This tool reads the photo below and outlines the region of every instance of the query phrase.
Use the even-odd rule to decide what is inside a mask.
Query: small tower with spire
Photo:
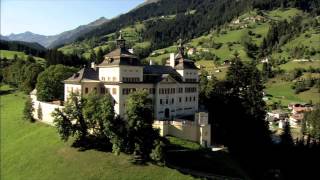
[[[179,54],[183,57],[184,57],[184,51],[185,49],[184,48],[182,39],[180,38],[178,42],[179,43],[178,50]]]
[[[119,31],[120,34],[117,40],[117,47],[123,49],[125,48],[125,40],[122,35],[122,31]]]

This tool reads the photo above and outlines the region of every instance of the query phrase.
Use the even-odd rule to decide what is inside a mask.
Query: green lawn
[[[93,150],[81,152],[74,148],[70,148],[70,143],[65,143],[61,142],[56,132],[55,128],[39,123],[32,123],[22,121],[22,112],[23,106],[26,96],[19,92],[11,93],[7,92],[8,87],[2,87],[1,96],[1,174],[0,179],[7,180],[14,180],[18,179],[25,180],[29,179],[32,180],[44,180],[48,179],[52,180],[86,179],[140,179],[194,179],[190,176],[184,175],[177,171],[166,167],[161,167],[149,164],[144,166],[137,166],[129,163],[129,156],[125,155],[116,156],[110,153],[101,152]]]
[[[288,72],[289,71],[291,71],[295,69],[296,68],[303,68],[308,69],[310,67],[316,68],[320,68],[320,61],[304,62],[297,62],[291,61],[287,63],[280,66],[280,68]]]
[[[290,21],[291,18],[295,16],[303,14],[302,13],[302,11],[295,8],[291,8],[287,9],[279,9],[271,11],[267,14],[271,19],[278,20],[285,20],[285,19],[289,21]]]
[[[266,90],[265,88],[266,93],[272,95],[271,99],[272,100],[268,102],[277,102],[281,101],[282,105],[286,106],[290,103],[297,102],[309,102],[310,100],[314,103],[320,102],[320,94],[316,88],[313,88],[304,92],[298,93],[300,94],[295,94],[293,89],[291,87],[292,83],[291,82],[283,81],[279,79],[275,78],[272,78],[266,85]]]

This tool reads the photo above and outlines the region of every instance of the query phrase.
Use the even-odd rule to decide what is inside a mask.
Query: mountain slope
[[[90,23],[89,24],[80,26],[73,30],[67,31],[57,35],[56,39],[47,46],[49,48],[54,48],[60,46],[64,44],[70,43],[74,41],[81,36],[93,30],[98,27],[102,24],[109,21],[109,20],[103,17],[102,17]]]

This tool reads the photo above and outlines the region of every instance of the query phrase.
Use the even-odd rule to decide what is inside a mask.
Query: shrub
[[[158,139],[154,141],[154,150],[153,148],[150,154],[150,158],[154,161],[158,163],[160,165],[162,165],[164,162],[164,150],[165,146],[164,142],[163,142],[159,139]]]

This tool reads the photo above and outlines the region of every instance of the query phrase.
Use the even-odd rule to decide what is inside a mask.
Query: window
[[[103,87],[100,88],[100,93],[103,94],[105,94],[105,88]]]
[[[122,88],[122,93],[123,95],[127,95],[131,93],[131,92],[135,92],[136,90],[136,88],[124,88],[123,90]]]
[[[189,99],[190,103],[192,101],[192,97],[190,97]]]
[[[155,88],[150,88],[149,91],[150,94],[155,94]]]
[[[179,103],[181,103],[182,99],[183,98],[179,97]]]
[[[168,99],[166,99],[166,104],[168,104]]]
[[[124,82],[139,82],[140,80],[140,78],[136,77],[131,78],[133,77],[123,77],[122,80]]]
[[[174,99],[173,97],[171,103],[174,104]]]
[[[196,97],[192,98],[195,100],[193,101],[196,101]]]
[[[116,81],[116,77],[113,77],[112,80],[115,81]]]
[[[117,89],[116,88],[112,88],[112,94],[115,94],[113,95],[117,94]]]
[[[188,97],[187,98],[186,96],[185,101],[188,102]]]
[[[97,92],[97,88],[95,86],[94,88],[94,92]]]
[[[88,88],[86,86],[85,90],[85,94],[89,93],[88,92]]]
[[[163,103],[161,98],[160,101],[161,106]]]

